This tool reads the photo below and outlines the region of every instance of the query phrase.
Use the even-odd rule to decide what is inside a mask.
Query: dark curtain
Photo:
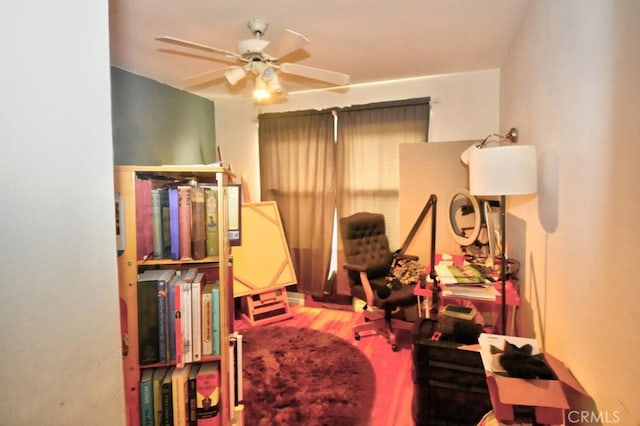
[[[331,253],[331,234],[335,205],[335,163],[334,118],[332,112],[305,111],[295,113],[273,114],[263,114],[259,116],[259,141],[261,196],[262,200],[275,200],[278,206],[298,281],[298,290],[314,296],[322,296],[328,272]]]

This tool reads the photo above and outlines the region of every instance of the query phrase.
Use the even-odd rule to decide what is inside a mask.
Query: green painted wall
[[[114,165],[132,164],[139,165],[190,164],[210,163],[216,161],[215,120],[215,104],[211,101],[111,66],[112,118],[114,153]]]

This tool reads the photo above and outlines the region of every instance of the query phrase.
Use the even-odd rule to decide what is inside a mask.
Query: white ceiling
[[[183,81],[186,77],[235,64],[227,58],[169,45],[155,40],[157,36],[167,35],[235,52],[237,41],[253,37],[246,24],[250,18],[260,18],[270,23],[263,39],[275,41],[285,28],[304,34],[311,42],[303,49],[286,57],[286,61],[350,74],[352,84],[485,69],[500,68],[529,0],[397,0],[390,2],[378,0],[200,0],[110,0],[110,25],[111,65],[212,100],[237,96],[249,96],[251,82],[246,79],[234,86],[229,85],[223,77],[207,85],[190,88]],[[291,92],[328,86],[317,81],[282,74],[280,78],[285,90]],[[169,53],[165,50],[180,51],[184,54]]]

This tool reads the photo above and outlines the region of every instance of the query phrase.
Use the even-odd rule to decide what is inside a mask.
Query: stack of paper
[[[445,297],[459,297],[471,299],[491,301],[495,301],[496,297],[499,293],[490,283],[486,285],[449,285],[444,288],[442,294]]]

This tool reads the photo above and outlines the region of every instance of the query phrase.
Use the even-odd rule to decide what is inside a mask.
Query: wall
[[[0,387],[0,423],[7,425],[120,425],[124,424],[124,406],[114,230],[113,165],[110,109],[108,11],[108,2],[53,2],[39,0],[5,4],[0,19],[0,37],[3,41],[2,94],[0,98],[0,128],[3,165],[0,169],[0,188],[2,212],[0,227],[2,308],[0,312],[0,357],[2,364]]]
[[[501,73],[500,127],[518,126],[522,143],[537,145],[539,161],[539,193],[537,197],[509,197],[508,210],[516,218],[507,224],[518,236],[509,235],[513,255],[525,261],[523,294],[526,299],[519,317],[520,332],[538,338],[548,351],[563,360],[595,399],[603,423],[614,422],[617,414],[622,425],[640,424],[640,401],[637,392],[640,375],[637,353],[640,348],[640,313],[633,265],[637,264],[635,226],[640,214],[639,180],[640,126],[637,116],[640,109],[640,28],[636,23],[640,10],[640,3],[629,1],[539,1],[530,4]]]
[[[237,173],[247,173],[253,200],[259,200],[259,166],[257,117],[259,113],[338,107],[384,101],[430,96],[433,101],[430,126],[429,141],[476,140],[498,130],[499,74],[498,69],[473,72],[442,75],[375,84],[356,86],[345,92],[331,91],[310,91],[306,93],[289,94],[288,101],[271,105],[257,106],[249,99],[239,99],[216,101],[216,139],[223,152],[225,162],[230,163]]]
[[[111,71],[112,93],[112,112],[114,155],[115,164],[153,165],[172,164],[205,164],[217,161],[215,145],[215,110],[214,103],[201,97],[161,84],[149,79],[112,67]]]

